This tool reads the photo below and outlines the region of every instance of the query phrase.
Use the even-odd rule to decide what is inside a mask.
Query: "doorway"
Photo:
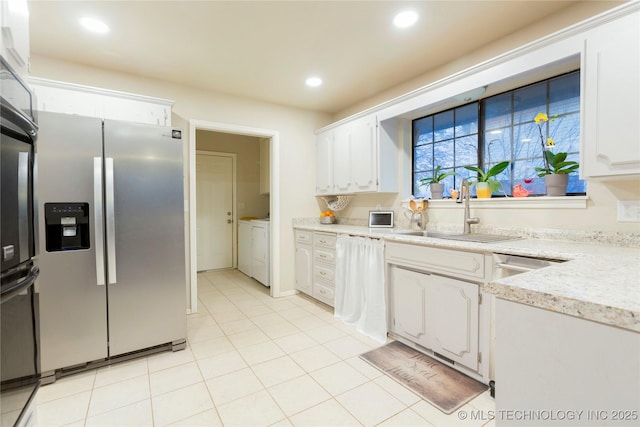
[[[190,307],[189,312],[197,312],[197,278],[196,215],[196,130],[219,132],[269,139],[270,177],[270,189],[269,208],[271,233],[270,242],[271,263],[270,294],[274,297],[281,296],[280,283],[280,228],[279,221],[280,217],[279,178],[279,132],[275,130],[196,120],[189,120],[189,127],[188,155],[189,163],[189,199],[188,203],[189,217],[189,224],[188,228],[189,242],[188,269],[190,277],[190,285],[188,291],[188,298]]]
[[[197,271],[203,271],[230,268],[234,268],[235,240],[235,209],[234,205],[236,180],[235,176],[236,166],[236,154],[201,151],[197,151],[196,156],[196,223]]]

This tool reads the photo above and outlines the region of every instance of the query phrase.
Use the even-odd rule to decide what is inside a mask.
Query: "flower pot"
[[[476,194],[478,198],[491,198],[492,194],[492,191],[489,185],[489,183],[485,182],[477,182],[475,185],[476,190]]]
[[[431,195],[431,199],[442,199],[443,196],[444,184],[440,183],[431,183],[430,185]]]
[[[569,175],[567,174],[550,174],[545,176],[546,196],[565,196],[568,183]]]

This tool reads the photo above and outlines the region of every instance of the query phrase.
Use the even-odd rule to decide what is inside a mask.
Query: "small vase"
[[[476,190],[476,194],[478,198],[491,198],[492,194],[492,191],[488,182],[478,182],[475,184]]]
[[[545,176],[546,196],[565,196],[568,183],[569,175],[567,174],[550,174]]]
[[[431,195],[431,199],[435,200],[438,199],[442,199],[443,196],[444,184],[440,183],[431,183],[430,185]]]

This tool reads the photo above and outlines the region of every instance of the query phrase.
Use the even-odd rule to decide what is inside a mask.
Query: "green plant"
[[[567,153],[565,152],[560,152],[555,154],[549,150],[545,150],[544,154],[546,162],[547,168],[536,167],[535,169],[538,174],[538,177],[543,177],[550,174],[568,174],[577,171],[579,164],[574,161],[566,161]]]
[[[543,136],[542,125],[550,120],[546,113],[538,113],[534,119],[535,123],[538,125],[541,147],[542,145],[544,167],[536,167],[535,170],[537,173],[538,177],[542,177],[553,174],[568,174],[576,171],[579,167],[579,163],[574,161],[566,161],[567,156],[567,152],[559,152],[554,154],[551,150],[551,147],[555,147],[555,142],[552,137],[547,138],[546,143]],[[553,121],[556,116],[554,116],[550,119]]]
[[[502,172],[509,166],[510,162],[508,161],[505,161],[498,163],[485,172],[485,171],[477,167],[473,166],[465,166],[465,168],[471,171],[477,172],[478,176],[474,180],[472,177],[472,184],[479,182],[487,182],[491,188],[492,192],[497,192],[501,187],[501,183],[495,177]]]
[[[434,171],[433,173],[433,177],[429,177],[420,179],[421,184],[420,185],[422,186],[434,183],[439,183],[447,177],[450,176],[455,175],[455,171],[451,171],[444,173],[440,173],[441,167],[439,164]]]

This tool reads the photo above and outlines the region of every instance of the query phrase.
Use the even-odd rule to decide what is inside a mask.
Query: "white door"
[[[196,228],[197,250],[197,270],[202,271],[214,269],[232,268],[234,248],[233,241],[233,158],[228,156],[204,154],[197,154],[196,159]]]

